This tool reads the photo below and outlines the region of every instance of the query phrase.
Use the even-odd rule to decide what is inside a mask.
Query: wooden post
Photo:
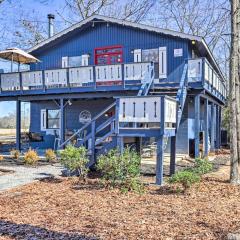
[[[200,141],[199,140],[200,124],[200,95],[196,95],[194,99],[194,103],[195,119],[195,158],[199,157],[199,145]]]
[[[170,175],[173,175],[175,173],[176,155],[176,136],[172,136],[171,139],[171,148],[170,163]]]
[[[215,107],[213,103],[211,105],[211,149],[209,150],[214,151],[215,149],[215,122],[216,124],[215,117]]]
[[[124,150],[124,144],[123,137],[119,136],[117,136],[117,145],[120,153],[122,154]]]
[[[91,141],[92,139],[91,144],[91,159],[90,166],[92,166],[95,162],[95,150],[96,134],[96,122],[94,121],[92,121],[91,126]]]
[[[162,185],[163,183],[163,163],[164,157],[163,140],[163,135],[161,135],[157,142],[157,156],[156,173],[156,184],[158,185]]]
[[[219,106],[219,148],[221,148],[221,121],[222,121],[221,117],[221,113],[222,111],[221,106]]]
[[[65,111],[64,100],[62,97],[60,100],[60,115],[61,113],[60,118],[60,136],[61,144],[65,142]],[[64,146],[63,147],[64,149]]]
[[[160,119],[160,127],[161,125],[160,132],[160,136],[158,140],[157,141],[157,147],[156,172],[156,184],[158,185],[162,185],[163,183],[163,170],[164,154],[164,150],[163,141],[165,129],[165,98],[163,97],[161,97],[161,103],[160,110],[161,114]]]
[[[220,147],[220,143],[219,128],[220,128],[219,123],[219,107],[217,104],[216,109],[216,120],[215,118],[216,124],[216,148],[219,149]]]
[[[21,102],[22,101],[18,100],[16,102],[16,149],[20,151],[21,149]]]
[[[208,155],[209,150],[208,147],[209,134],[208,131],[208,120],[209,122],[208,115],[208,99],[205,99],[204,104],[204,157],[207,157]]]

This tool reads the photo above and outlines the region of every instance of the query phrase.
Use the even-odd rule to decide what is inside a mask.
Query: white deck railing
[[[81,67],[77,68],[70,68],[69,71],[69,82],[72,87],[76,87],[89,86],[92,82],[92,84],[94,83],[93,68],[94,67]]]
[[[9,73],[5,74],[1,74],[1,89],[4,91],[9,91],[20,90],[20,74],[18,73]]]
[[[42,79],[42,71],[36,71],[32,72],[23,72],[22,75],[22,86],[24,90],[32,89],[37,88],[43,87],[42,86],[43,82],[42,81],[43,77]]]
[[[122,86],[131,85],[139,85],[143,83],[151,73],[151,63],[128,63],[126,64],[121,64],[98,66],[85,66],[74,68],[68,68],[39,71],[33,71],[17,73],[12,73],[0,74],[0,90],[3,91],[28,90],[37,89],[70,87],[96,87],[105,86],[124,85]],[[197,82],[206,82],[215,91],[226,98],[226,88],[216,72],[208,62],[203,58],[198,59],[192,59],[188,60],[188,83]]]
[[[48,87],[58,87],[67,86],[67,69],[57,69],[55,70],[46,70],[44,71],[45,79],[45,86]]]
[[[118,102],[119,106],[119,111],[118,120],[120,128],[127,128],[134,127],[141,128],[156,127],[160,127],[159,123],[164,119],[165,127],[168,128],[172,128],[174,125],[174,129],[177,119],[176,115],[177,109],[177,103],[175,99],[169,97],[157,96],[140,96],[136,97],[120,97]],[[164,102],[164,111],[161,111],[162,105]],[[165,116],[161,116],[162,113]]]
[[[226,98],[226,88],[224,84],[221,80],[217,73],[213,68],[209,62],[204,58],[199,58],[201,59],[192,59],[188,60],[188,82],[202,82],[206,83],[214,90],[225,98]]]

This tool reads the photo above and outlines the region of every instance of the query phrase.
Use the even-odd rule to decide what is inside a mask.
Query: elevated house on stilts
[[[220,149],[221,111],[226,99],[225,79],[209,48],[203,38],[177,32],[103,16],[95,15],[78,23],[63,31],[54,35],[50,34],[49,38],[27,51],[41,61],[30,65],[30,71],[0,74],[0,101],[16,101],[17,111],[17,135],[16,143],[18,150],[23,147],[21,135],[21,102],[30,102],[30,134],[40,136],[37,141],[31,140],[29,144],[32,148],[45,149],[50,148],[61,149],[70,143],[78,146],[83,145],[88,148],[91,161],[91,165],[95,163],[98,155],[107,151],[112,148],[119,147],[121,151],[126,145],[133,146],[144,155],[151,155],[152,148],[156,150],[156,166],[157,184],[162,184],[163,178],[163,165],[164,151],[170,153],[170,169],[174,173],[176,153],[199,156],[201,148],[205,157],[211,150]],[[53,18],[51,14],[50,19],[50,31]]]

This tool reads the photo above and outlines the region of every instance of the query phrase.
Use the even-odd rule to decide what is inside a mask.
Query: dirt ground
[[[202,183],[194,187],[186,194],[172,193],[167,185],[160,188],[153,185],[149,185],[146,193],[142,195],[132,193],[123,194],[116,190],[109,190],[101,188],[97,180],[92,180],[87,184],[79,185],[75,179],[49,179],[9,191],[0,195],[0,239],[26,239],[30,240],[45,239],[135,239],[169,239],[225,239],[228,233],[240,231],[240,186],[232,186],[228,183],[229,175],[229,164],[226,164],[226,156],[219,156],[219,170],[205,176]]]

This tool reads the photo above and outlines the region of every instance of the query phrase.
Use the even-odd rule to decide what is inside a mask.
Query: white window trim
[[[40,117],[41,121],[41,131],[46,131],[47,127],[46,128],[47,120],[47,110],[45,109],[41,109],[41,119]]]
[[[164,79],[167,78],[167,47],[159,47],[159,77],[160,79]]]
[[[89,55],[87,54],[83,54],[82,56],[81,54],[82,60],[82,66],[88,66],[89,64]]]
[[[68,68],[69,66],[69,60],[68,56],[64,56],[66,57],[62,57],[62,68]]]
[[[134,61],[135,63],[143,61],[142,60],[142,50],[140,49],[134,49]]]

